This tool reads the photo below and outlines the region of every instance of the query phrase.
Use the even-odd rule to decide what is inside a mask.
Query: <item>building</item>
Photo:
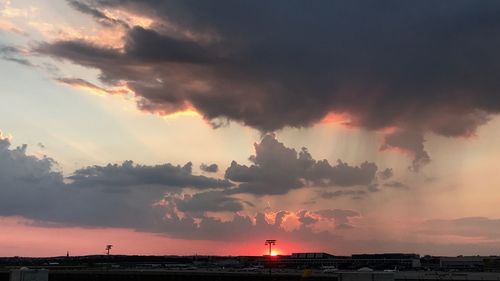
[[[310,253],[294,253],[288,256],[279,256],[273,259],[264,258],[264,263],[272,263],[275,267],[298,268],[318,268],[326,266],[333,266],[339,269],[352,270],[356,270],[363,267],[368,267],[376,270],[395,269],[411,269],[420,268],[420,256],[416,254],[402,254],[398,253],[380,254],[370,254],[346,256],[337,256],[326,253],[318,252],[320,253],[312,252]]]
[[[480,256],[460,256],[456,257],[440,257],[440,268],[447,270],[453,269],[460,270],[483,270],[485,262],[483,261],[490,257]]]
[[[10,281],[48,281],[48,270],[40,269],[34,269],[23,268],[19,269],[13,270],[10,273]]]

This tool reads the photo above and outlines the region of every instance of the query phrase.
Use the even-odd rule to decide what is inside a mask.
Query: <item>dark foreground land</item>
[[[9,281],[10,270],[42,270],[49,281],[127,281],[131,280],[150,281],[160,280],[165,281],[234,281],[251,281],[262,280],[289,281],[302,280],[319,281],[323,280],[338,281],[487,281],[500,281],[500,256],[474,256],[440,257],[427,256],[421,257],[417,254],[394,253],[378,254],[360,254],[349,256],[336,256],[325,253],[292,253],[294,254],[274,257],[266,256],[142,256],[114,255],[69,256],[41,258],[11,257],[0,258],[0,281]],[[268,274],[271,267],[273,274]]]
[[[371,281],[483,281],[496,281],[500,280],[500,273],[495,272],[425,272],[419,271],[397,272],[338,272],[325,274],[320,271],[312,272],[312,275],[304,276],[302,271],[276,272],[271,275],[267,272],[221,272],[197,271],[179,271],[157,270],[50,270],[48,281],[130,281],[128,280],[141,281],[255,281],[259,280],[270,281]],[[0,271],[0,281],[9,281],[9,271]]]
[[[230,281],[255,281],[259,280],[286,281],[305,280],[300,274],[274,274],[270,275],[267,273],[238,273],[216,272],[179,272],[157,271],[88,271],[53,271],[49,273],[49,281],[126,281],[130,280],[145,281]],[[336,281],[337,278],[333,276],[311,276],[306,279],[312,281],[329,280]],[[9,281],[9,272],[0,272],[0,281]]]

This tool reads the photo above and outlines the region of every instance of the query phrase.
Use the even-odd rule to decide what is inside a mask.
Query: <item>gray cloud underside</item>
[[[191,174],[191,164],[189,163],[182,167],[169,164],[154,166],[134,165],[130,160],[121,165],[95,166],[77,170],[73,175],[69,177],[70,183],[66,183],[63,176],[60,172],[54,171],[55,161],[49,158],[38,158],[26,154],[26,145],[11,149],[9,140],[0,138],[0,215],[7,216],[21,216],[40,221],[50,221],[68,225],[96,226],[107,227],[127,227],[142,230],[153,230],[162,223],[164,211],[153,206],[168,192],[179,193],[186,187],[202,190],[212,189],[216,188],[221,189],[230,185],[228,181],[199,176]],[[239,200],[226,198],[224,194],[216,200],[231,200],[237,204]]]
[[[63,41],[41,44],[35,51],[98,69],[103,82],[126,81],[139,98],[138,105],[142,110],[163,114],[180,110],[192,105],[208,119],[227,118],[264,131],[270,131],[289,126],[296,127],[311,126],[331,111],[350,114],[351,125],[374,130],[387,127],[400,128],[397,132],[387,136],[385,148],[395,147],[410,152],[415,159],[411,168],[416,171],[431,160],[423,146],[425,133],[430,132],[451,137],[470,136],[500,110],[499,86],[500,60],[499,50],[500,4],[493,1],[454,1],[452,5],[441,3],[386,1],[367,3],[363,1],[252,1],[211,1],[205,2],[189,1],[73,0],[70,5],[102,21],[110,22],[98,12],[102,9],[121,9],[152,18],[154,22],[150,28],[134,27],[127,28],[124,48],[120,50],[99,47],[83,41]]]
[[[215,164],[206,164],[202,163],[200,166],[200,169],[205,172],[211,173],[215,173],[218,172],[218,165],[214,163]]]
[[[335,166],[330,165],[327,160],[314,160],[305,147],[298,153],[293,148],[288,148],[282,143],[277,140],[274,135],[269,134],[264,136],[260,144],[254,144],[256,153],[248,159],[254,164],[249,166],[245,165],[241,165],[233,161],[225,173],[225,178],[240,184],[236,188],[229,190],[229,193],[249,193],[258,195],[273,194],[284,194],[291,190],[309,186],[329,186],[350,187],[370,184],[376,179],[377,166],[373,163],[365,162],[358,166],[351,166],[339,160]]]
[[[377,240],[351,241],[336,234],[337,230],[346,231],[354,227],[351,219],[359,217],[359,213],[353,210],[327,209],[312,211],[303,211],[298,213],[301,224],[295,231],[285,231],[281,226],[285,217],[292,213],[286,210],[275,213],[274,223],[266,221],[264,214],[260,213],[254,216],[247,216],[236,213],[233,219],[226,221],[207,216],[204,212],[238,212],[251,203],[228,196],[222,188],[216,189],[208,188],[213,182],[209,180],[210,185],[202,184],[197,186],[200,191],[191,195],[181,193],[182,188],[171,186],[167,177],[152,176],[157,179],[152,182],[141,182],[138,174],[155,175],[162,166],[140,166],[127,162],[122,165],[98,166],[83,169],[74,174],[81,175],[71,179],[72,183],[65,183],[62,173],[53,170],[57,163],[51,158],[38,158],[26,154],[26,146],[11,148],[10,140],[3,138],[0,133],[0,216],[21,216],[33,220],[35,225],[42,226],[119,227],[163,234],[180,239],[195,239],[221,241],[247,241],[248,236],[260,241],[272,236],[288,241],[316,242],[323,250],[326,245],[334,245],[332,251],[349,253],[360,251],[411,251],[421,249],[438,254],[442,251],[458,253],[456,249],[460,248],[461,253],[489,253],[491,248],[499,245],[487,241],[495,240],[499,233],[499,220],[480,217],[462,218],[454,220],[429,220],[416,227],[420,233],[434,235],[455,235],[467,237],[482,238],[485,242],[470,244],[424,244]],[[166,165],[167,175],[180,174],[186,186],[199,183],[199,179],[192,181],[189,176],[191,165],[182,166]],[[314,232],[311,226],[319,220],[332,221],[335,226],[332,231]],[[132,175],[132,184],[123,186],[115,178],[123,175],[122,169]],[[109,180],[102,180],[106,173],[112,175]],[[173,175],[173,182],[178,182],[180,177]],[[137,171],[131,171],[134,167],[138,167]]]
[[[77,170],[72,176],[67,177],[73,181],[73,185],[80,186],[91,186],[122,187],[142,185],[157,185],[182,188],[185,187],[191,187],[199,189],[229,187],[233,184],[226,180],[221,180],[192,174],[192,163],[189,162],[183,166],[175,166],[168,163],[167,164],[152,166],[134,165],[132,161],[125,161],[122,165],[93,166]]]
[[[302,223],[297,230],[290,232],[283,229],[281,224],[288,211],[277,212],[274,224],[263,219],[264,215],[259,213],[255,217],[240,214],[246,207],[255,208],[254,203],[234,197],[234,189],[240,189],[240,184],[224,179],[193,175],[191,161],[183,166],[167,164],[149,166],[135,164],[131,161],[126,161],[120,165],[92,166],[80,169],[65,179],[61,172],[54,170],[58,163],[49,157],[40,158],[28,155],[26,145],[12,148],[9,140],[0,134],[0,216],[21,216],[33,220],[36,225],[53,226],[114,227],[130,228],[140,231],[161,233],[174,237],[189,239],[220,240],[227,239],[243,239],[250,234],[256,237],[273,234],[292,239],[308,239],[305,237],[316,237],[319,242],[338,237],[330,232],[315,233],[310,226],[320,220],[334,220],[336,228],[345,229],[351,217],[360,216],[357,212],[349,210],[338,210],[304,211],[300,213]],[[257,152],[252,158],[256,169],[268,168],[269,164],[290,160],[286,155],[291,156],[299,164],[310,169],[315,162],[305,150],[301,152],[303,163],[298,159],[295,151],[286,147],[275,139],[274,135],[266,135],[260,144],[255,144]],[[270,181],[267,185],[271,190],[248,189],[244,192],[258,195],[284,193],[290,186],[272,186],[276,181],[257,174],[252,177],[262,182]],[[223,221],[208,214],[212,213],[230,212],[234,214],[233,220]],[[349,168],[357,172],[363,171],[346,165],[339,173],[346,173],[347,178],[353,177]],[[373,180],[377,167],[369,172],[368,180]],[[326,172],[326,180],[330,177]]]

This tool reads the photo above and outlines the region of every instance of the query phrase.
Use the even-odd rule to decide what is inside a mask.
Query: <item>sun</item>
[[[271,256],[278,256],[279,254],[279,252],[274,250],[271,252]]]

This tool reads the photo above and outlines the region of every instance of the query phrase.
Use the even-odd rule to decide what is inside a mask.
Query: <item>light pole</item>
[[[273,255],[272,254],[272,246],[275,245],[276,245],[276,240],[266,240],[265,243],[265,245],[269,245],[269,256]]]
[[[269,275],[271,275],[272,266],[271,261],[272,263],[272,246],[276,245],[276,240],[272,239],[269,239],[265,241],[265,245],[269,245]]]

